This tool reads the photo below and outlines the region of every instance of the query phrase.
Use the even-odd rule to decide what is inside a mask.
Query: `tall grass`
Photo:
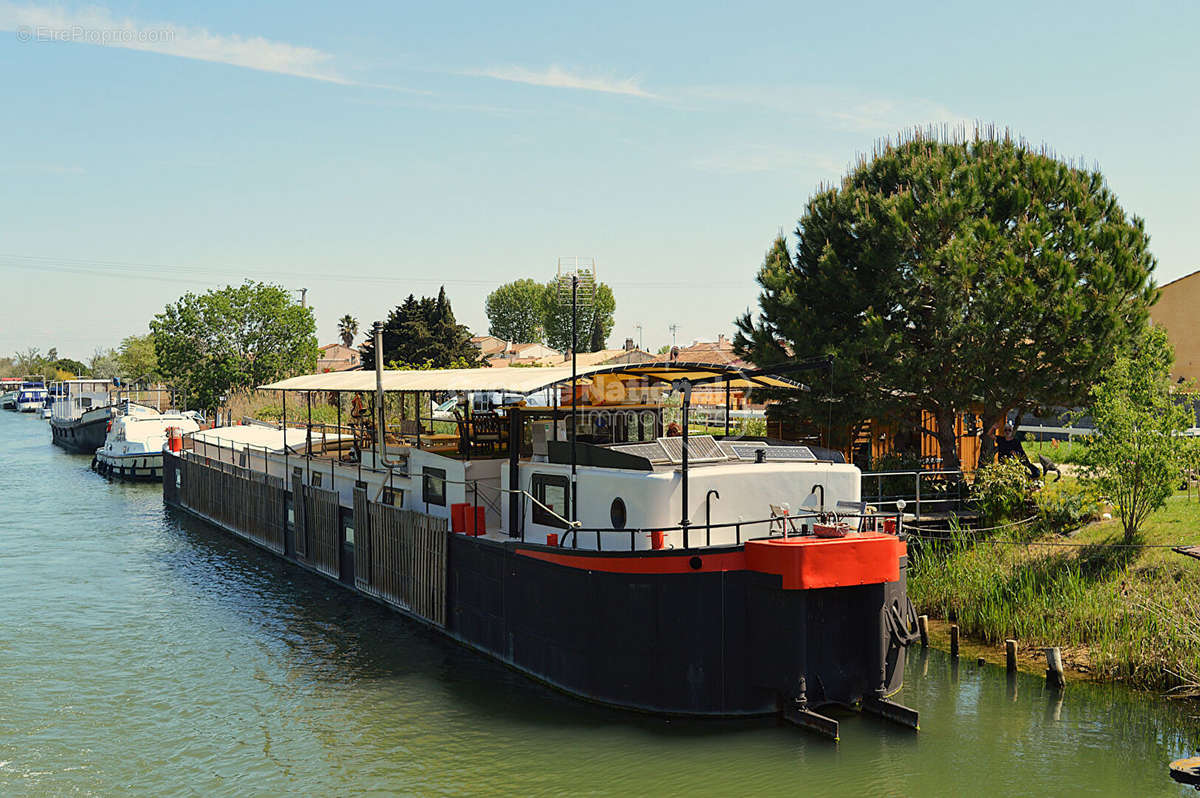
[[[1200,672],[1200,636],[1197,632],[1196,596],[1200,594],[1200,570],[1168,550],[1146,550],[1105,546],[1118,539],[1108,523],[1108,531],[1090,544],[1076,548],[1016,544],[975,538],[970,532],[953,532],[945,542],[922,542],[912,548],[909,592],[915,604],[933,617],[954,618],[965,634],[994,645],[1012,636],[1027,647],[1060,646],[1073,661],[1105,679],[1126,681],[1138,687],[1170,689]],[[1063,542],[1058,536],[1040,542]]]

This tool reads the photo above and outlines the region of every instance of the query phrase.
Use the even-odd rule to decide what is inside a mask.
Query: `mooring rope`
[[[970,531],[975,532],[989,531],[1024,525],[1037,520],[1039,516],[1035,515],[1019,521],[988,527],[971,528]],[[937,532],[942,530],[926,527],[921,527],[906,523],[904,526],[905,530],[916,530],[919,532]]]

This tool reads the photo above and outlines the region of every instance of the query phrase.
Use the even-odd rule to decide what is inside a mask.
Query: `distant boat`
[[[50,390],[53,400],[50,422],[54,444],[72,453],[92,454],[104,444],[108,424],[114,415],[114,402],[113,385],[109,380],[75,379],[53,383]]]
[[[175,412],[159,413],[156,409],[126,402],[109,425],[104,445],[96,450],[92,465],[97,472],[109,477],[138,481],[157,481],[162,479],[162,452],[168,437],[168,430],[174,428],[183,433],[199,432],[198,414],[191,412]]]
[[[48,392],[43,382],[24,382],[18,393],[16,400],[16,409],[21,412],[37,412],[44,407]]]
[[[17,397],[24,383],[21,378],[0,378],[0,408],[16,411],[17,407]]]

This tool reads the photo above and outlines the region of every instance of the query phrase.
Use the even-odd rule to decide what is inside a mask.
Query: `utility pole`
[[[669,325],[669,330],[672,335],[672,348],[674,348],[676,344],[676,334],[678,329],[678,325],[674,323]]]
[[[643,349],[643,341],[642,337],[643,333],[643,325],[640,323],[633,325],[638,332],[638,349],[641,350]]]
[[[300,288],[296,289],[293,289],[293,292],[299,292],[301,297],[301,304],[302,308],[307,307],[306,302],[306,296],[309,289],[305,288]]]

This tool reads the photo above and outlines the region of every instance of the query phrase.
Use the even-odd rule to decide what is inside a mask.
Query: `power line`
[[[208,284],[219,278],[245,279],[249,276],[268,277],[275,279],[318,281],[343,283],[352,282],[373,284],[384,283],[418,283],[490,287],[498,284],[495,279],[384,275],[376,276],[337,271],[321,273],[299,272],[278,267],[258,267],[218,268],[177,264],[55,257],[0,252],[0,266],[40,271],[103,276],[117,276],[166,282]],[[612,280],[610,285],[632,287],[678,287],[682,280]],[[706,285],[743,285],[745,280],[706,281]]]

